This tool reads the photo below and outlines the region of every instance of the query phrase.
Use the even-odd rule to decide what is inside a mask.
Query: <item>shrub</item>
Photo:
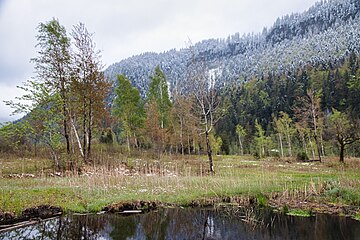
[[[308,161],[309,159],[308,154],[307,156],[306,152],[299,152],[297,155],[296,159],[299,161]]]

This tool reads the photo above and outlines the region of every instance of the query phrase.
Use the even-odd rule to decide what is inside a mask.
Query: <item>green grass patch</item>
[[[358,187],[350,186],[344,186],[339,182],[329,182],[326,187],[325,196],[327,196],[331,202],[335,202],[346,203],[344,204],[359,206],[360,204],[360,192]]]
[[[320,200],[353,205],[360,205],[360,169],[330,167],[326,164],[319,163],[311,164],[286,163],[281,161],[255,160],[250,156],[225,156],[217,157],[215,163],[216,175],[207,175],[207,162],[205,156],[186,156],[182,158],[178,156],[164,158],[160,162],[156,160],[126,159],[122,162],[130,162],[133,170],[139,170],[138,174],[131,176],[127,176],[114,170],[122,160],[118,159],[114,167],[91,166],[89,174],[80,176],[69,173],[66,177],[51,177],[40,172],[48,166],[49,162],[45,160],[37,162],[33,160],[0,159],[1,166],[13,166],[0,174],[0,209],[18,214],[26,208],[47,204],[60,207],[66,211],[77,212],[98,212],[104,207],[112,203],[135,201],[141,200],[148,201],[156,201],[187,206],[193,201],[220,197],[218,198],[237,196],[254,196],[260,206],[268,206],[267,196],[272,193],[306,192]],[[33,178],[9,178],[8,173],[22,173],[28,171],[37,175]],[[161,172],[152,173],[151,171],[158,171],[159,163]],[[163,173],[173,172],[172,177]]]
[[[297,209],[294,209],[290,210],[285,214],[290,216],[305,217],[309,217],[313,216],[312,212],[308,210]]]
[[[264,207],[268,206],[268,201],[267,197],[263,194],[258,194],[256,200],[257,198],[257,205],[260,207]]]

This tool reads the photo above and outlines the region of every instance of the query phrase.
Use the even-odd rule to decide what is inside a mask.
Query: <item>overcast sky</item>
[[[69,33],[73,25],[83,22],[91,33],[93,32],[97,48],[101,50],[103,63],[107,66],[128,57],[148,51],[155,52],[161,52],[174,48],[178,49],[186,47],[186,42],[190,38],[193,43],[210,38],[224,38],[236,32],[240,33],[259,32],[265,27],[270,27],[277,17],[294,12],[304,12],[318,0],[180,0],[176,1],[166,0],[99,0],[95,1],[89,0],[0,0],[0,122],[17,119],[17,116],[10,116],[12,110],[3,104],[3,100],[9,100],[23,94],[15,87],[33,76],[33,65],[29,62],[30,58],[37,57],[35,46],[37,32],[36,28],[40,22],[46,22],[56,17]]]

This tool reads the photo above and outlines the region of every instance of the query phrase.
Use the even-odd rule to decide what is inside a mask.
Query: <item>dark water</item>
[[[11,231],[0,233],[0,239],[304,239],[309,240],[314,239],[321,240],[360,239],[360,222],[347,218],[328,215],[318,215],[308,218],[286,216],[282,214],[273,213],[266,209],[259,210],[249,209],[222,208],[220,209],[161,209],[157,211],[139,215],[125,216],[118,214],[88,215],[84,216],[74,215],[44,221],[36,225],[21,228]]]

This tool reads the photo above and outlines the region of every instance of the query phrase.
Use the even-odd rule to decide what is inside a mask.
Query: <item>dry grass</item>
[[[85,166],[81,174],[71,172],[57,173],[48,170],[51,162],[41,159],[5,159],[0,157],[1,170],[0,177],[0,209],[19,213],[24,209],[35,205],[46,204],[59,206],[68,211],[85,212],[98,211],[108,204],[119,202],[140,200],[159,201],[165,203],[187,205],[196,200],[214,197],[239,196],[244,196],[261,194],[270,195],[282,194],[284,198],[301,199],[320,198],[324,201],[337,201],[352,204],[360,203],[360,168],[358,159],[352,159],[344,166],[330,159],[322,163],[306,163],[288,162],[270,159],[258,161],[249,156],[242,157],[236,156],[216,156],[214,164],[217,172],[214,176],[207,173],[207,164],[205,156],[167,156],[160,160],[149,160],[140,155],[135,158],[127,157],[120,153],[98,157],[92,166]],[[23,175],[30,172],[36,176]],[[347,196],[351,191],[352,195]]]

